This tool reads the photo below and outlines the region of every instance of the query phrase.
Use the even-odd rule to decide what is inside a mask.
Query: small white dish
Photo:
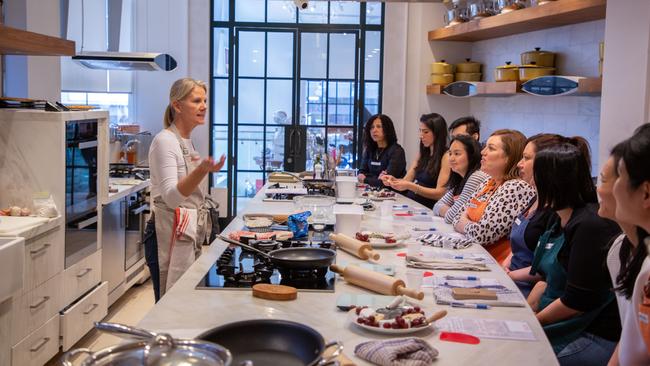
[[[391,328],[375,327],[364,324],[357,323],[357,318],[356,311],[357,310],[353,309],[348,312],[348,321],[358,327],[375,333],[398,335],[409,334],[422,331],[427,329],[432,330],[434,329],[434,324],[432,323],[423,326],[406,328],[404,329],[395,329]]]

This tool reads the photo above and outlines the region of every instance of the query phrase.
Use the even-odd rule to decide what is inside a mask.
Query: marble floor
[[[147,280],[144,284],[135,286],[130,289],[119,299],[114,304],[109,307],[108,314],[103,321],[120,323],[128,325],[136,325],[154,305],[154,301],[153,290],[151,280]],[[121,342],[120,338],[93,330],[74,345],[72,349],[79,348],[88,348],[95,351],[117,344]],[[56,366],[60,365],[62,354],[60,353],[47,363],[47,366]],[[83,356],[80,356],[74,365],[79,365]]]

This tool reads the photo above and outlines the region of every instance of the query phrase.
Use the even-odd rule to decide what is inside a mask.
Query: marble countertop
[[[250,291],[214,290],[196,290],[196,285],[227,246],[223,241],[216,240],[142,320],[138,326],[157,332],[167,332],[177,337],[193,337],[211,328],[230,322],[252,319],[283,319],[301,322],[318,330],[327,341],[337,340],[343,342],[345,354],[360,365],[370,365],[352,354],[356,345],[369,340],[388,339],[387,335],[368,332],[350,323],[347,314],[337,309],[336,304],[337,297],[342,294],[374,294],[369,291],[346,283],[341,277],[337,278],[335,293],[299,292],[297,300],[282,302],[254,298]],[[430,288],[424,288],[425,296],[420,305],[428,314],[441,309],[447,310],[450,316],[515,320],[527,322],[538,341],[515,341],[483,338],[478,346],[440,341],[437,330],[425,330],[411,334],[427,341],[440,352],[436,365],[557,365],[557,360],[541,327],[529,307],[513,308],[494,308],[487,310],[465,309],[436,305]],[[380,217],[379,209],[363,216],[362,229],[402,232],[415,226],[411,221]],[[294,204],[288,202],[263,202],[262,190],[247,206],[245,212],[263,212],[273,214],[292,213]],[[405,279],[406,268],[403,257],[396,255],[406,249],[402,247],[394,249],[377,249],[382,256],[378,263],[395,265],[397,278]],[[469,273],[480,277],[495,278],[512,289],[516,286],[495,262],[489,272]],[[349,264],[360,263],[359,259],[338,249],[337,261]],[[224,233],[240,229],[244,225],[239,215],[224,229]],[[454,229],[437,217],[432,224],[442,232],[450,232]],[[469,272],[453,271],[433,271],[453,275],[467,275]],[[463,251],[487,253],[482,247],[476,246]],[[413,201],[398,195],[398,202],[416,205]],[[418,223],[417,227],[432,227],[431,221],[427,223]]]
[[[54,218],[50,218],[45,221],[35,224],[31,226],[22,227],[14,231],[0,233],[0,237],[22,237],[26,239],[30,239],[57,227],[63,224],[63,217],[60,215]]]
[[[106,205],[111,203],[117,200],[125,197],[133,193],[137,192],[150,186],[150,180],[148,179],[137,184],[115,184],[120,180],[112,178],[109,178],[109,187],[117,188],[118,191],[113,193],[108,193],[108,197],[102,200],[101,204]]]

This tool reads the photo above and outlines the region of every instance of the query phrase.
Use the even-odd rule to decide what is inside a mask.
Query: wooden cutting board
[[[253,286],[252,291],[254,297],[270,300],[277,300],[282,301],[293,300],[297,298],[297,289],[293,287],[283,285],[263,284],[257,284]]]

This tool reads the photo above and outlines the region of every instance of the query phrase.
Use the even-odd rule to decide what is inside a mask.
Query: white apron
[[[153,198],[153,202],[156,232],[158,243],[158,257],[160,273],[160,297],[164,295],[201,254],[201,246],[204,242],[210,226],[208,220],[208,213],[205,203],[205,195],[203,188],[207,175],[201,183],[178,207],[197,210],[196,236],[192,237],[185,234],[176,235],[176,217],[175,208],[168,207],[160,196]],[[186,173],[188,175],[200,164],[200,160],[192,161],[189,150],[173,124],[168,130],[175,134],[182,150]]]

